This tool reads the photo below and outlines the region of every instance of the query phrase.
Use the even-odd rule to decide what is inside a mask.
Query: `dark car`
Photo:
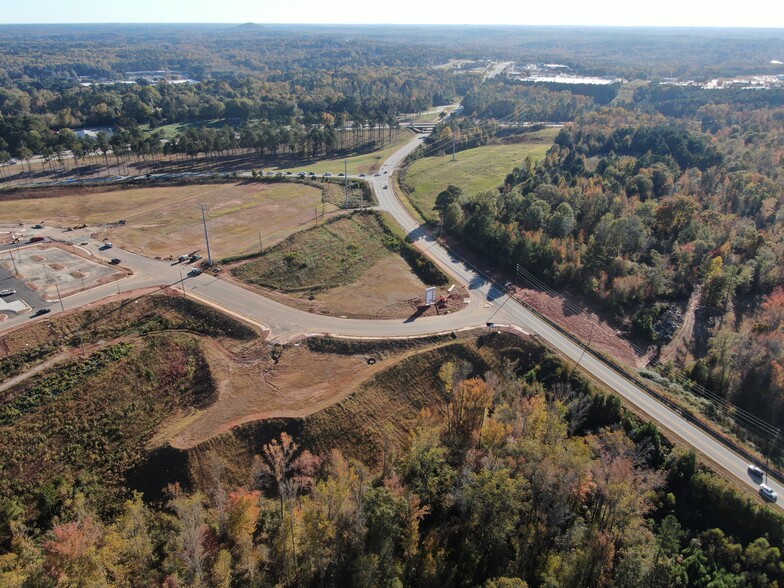
[[[51,311],[50,310],[49,308],[41,308],[37,310],[33,316],[40,316],[46,314],[47,314]]]
[[[35,237],[31,237],[29,240],[30,243],[39,242],[44,240],[44,237],[42,236],[33,236]]]
[[[112,258],[110,261],[110,263],[115,265],[121,263],[121,260],[117,258]]]

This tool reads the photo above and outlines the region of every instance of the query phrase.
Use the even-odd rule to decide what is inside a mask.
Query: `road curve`
[[[148,258],[125,251],[121,255],[124,264],[135,272],[131,277],[71,296],[63,300],[64,309],[74,309],[117,293],[151,286],[174,285],[210,303],[268,327],[273,341],[284,342],[298,336],[315,333],[349,336],[380,337],[417,336],[485,325],[488,321],[516,326],[539,337],[566,358],[579,364],[580,368],[618,394],[637,409],[674,434],[751,491],[756,491],[758,484],[748,476],[747,463],[741,456],[694,425],[617,372],[611,367],[512,298],[508,297],[499,286],[439,244],[423,226],[409,214],[397,197],[390,177],[408,155],[422,143],[424,136],[417,136],[389,158],[382,166],[380,175],[367,178],[379,204],[378,208],[389,213],[409,235],[412,241],[456,279],[466,284],[472,300],[470,305],[462,311],[442,316],[419,318],[415,320],[372,320],[344,319],[304,312],[271,300],[238,285],[209,275],[186,277],[188,266]],[[0,333],[30,320],[24,317],[12,317],[0,324]],[[74,239],[91,243],[83,248],[95,255],[100,244],[85,235]],[[770,479],[768,483],[781,497],[775,507],[782,509],[784,486]],[[53,313],[60,310],[58,304],[51,307]]]

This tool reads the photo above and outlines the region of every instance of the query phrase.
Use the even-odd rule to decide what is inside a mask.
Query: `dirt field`
[[[632,367],[641,368],[646,366],[654,353],[655,347],[646,345],[643,341],[631,341],[623,336],[598,313],[586,307],[579,313],[575,313],[564,307],[563,300],[540,291],[522,288],[516,288],[517,296],[586,343],[590,341],[591,347]]]
[[[97,225],[125,220],[127,224],[109,229],[106,233],[117,245],[151,257],[177,256],[198,249],[205,250],[200,204],[206,207],[213,257],[221,258],[259,250],[260,235],[264,249],[276,243],[292,233],[308,226],[322,213],[322,198],[321,189],[296,183],[265,184],[252,182],[239,182],[106,190],[91,188],[41,190],[30,193],[31,198],[0,201],[0,217],[10,221],[37,222],[44,220],[47,224],[66,227],[84,224]],[[328,217],[338,209],[327,202],[323,211]]]
[[[173,419],[165,425],[151,442],[153,446],[168,442],[175,448],[189,448],[246,422],[281,417],[305,417],[340,401],[380,369],[381,363],[369,365],[365,357],[331,354],[313,353],[302,347],[288,347],[276,364],[269,355],[256,360],[236,361],[217,345],[204,345],[214,375],[220,376],[218,401],[203,410],[195,410]]]
[[[320,314],[350,318],[369,319],[398,319],[414,317],[433,316],[439,313],[458,311],[465,306],[464,301],[469,295],[464,288],[456,286],[450,296],[445,288],[437,288],[437,295],[447,298],[447,309],[437,310],[434,306],[422,307],[426,287],[412,271],[406,262],[398,256],[390,255],[381,259],[359,276],[357,280],[351,284],[316,292],[302,292],[286,293],[258,286],[253,286],[267,297],[302,310]],[[390,280],[389,276],[395,276],[395,280]]]
[[[239,362],[216,345],[207,345],[206,351],[213,373],[222,377],[217,400],[209,407],[177,415],[164,424],[149,445],[154,447],[168,443],[179,449],[190,449],[243,424],[281,418],[301,418],[313,416],[322,428],[340,426],[323,411],[336,411],[343,403],[352,405],[346,410],[352,415],[349,420],[363,419],[362,415],[373,415],[373,419],[388,419],[404,410],[407,420],[415,419],[418,409],[437,401],[432,392],[438,386],[438,368],[449,355],[448,349],[464,345],[450,340],[441,342],[413,342],[410,349],[401,348],[384,351],[376,349],[351,353],[329,353],[310,351],[306,344],[285,346],[276,363],[269,355],[253,361]],[[372,430],[377,434],[383,429],[367,422],[362,425],[368,435]],[[416,406],[408,405],[412,397],[417,399]],[[379,405],[386,406],[389,410],[378,411]],[[329,442],[326,434],[321,441]],[[367,363],[370,357],[375,363]]]

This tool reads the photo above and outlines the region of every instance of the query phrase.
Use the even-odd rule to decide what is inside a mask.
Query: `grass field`
[[[13,221],[40,222],[42,216],[49,225],[70,226],[86,223],[90,225],[127,220],[127,225],[111,229],[109,234],[116,245],[150,256],[177,255],[205,247],[200,204],[206,205],[214,258],[219,258],[258,251],[260,237],[265,248],[314,223],[316,214],[322,213],[322,193],[320,189],[297,183],[246,183],[199,184],[107,190],[88,188],[56,192],[38,191],[45,196],[52,193],[51,197],[0,201],[0,217]],[[336,211],[337,207],[327,203],[323,211],[328,214]]]
[[[416,189],[408,197],[428,219],[435,218],[433,207],[437,195],[451,184],[462,188],[465,193],[473,194],[494,189],[503,183],[505,177],[528,156],[540,161],[551,146],[559,129],[550,128],[526,135],[527,141],[522,143],[485,146],[456,153],[456,161],[452,161],[450,156],[422,158],[414,162],[408,169],[405,182]]]
[[[267,251],[261,258],[241,265],[232,271],[235,276],[246,282],[283,291],[320,290],[351,284],[383,257],[390,254],[383,241],[384,233],[373,215],[355,215],[348,217],[343,217],[310,230],[298,233],[279,245]]]
[[[356,318],[408,318],[417,312],[427,285],[448,286],[448,278],[417,250],[403,242],[402,238],[385,228],[385,221],[373,214],[366,213],[339,217],[325,224],[293,235],[260,257],[232,267],[231,273],[234,278],[261,288],[266,296],[293,307],[315,313]],[[466,295],[462,288],[456,288],[445,309],[450,312],[461,308]],[[444,289],[437,293],[445,296],[449,293]],[[429,308],[426,314],[435,314],[435,309]]]

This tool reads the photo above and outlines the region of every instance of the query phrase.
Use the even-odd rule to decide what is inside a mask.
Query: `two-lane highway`
[[[409,214],[396,195],[391,177],[406,157],[423,142],[424,136],[418,136],[389,158],[381,168],[380,175],[367,178],[381,209],[388,212],[408,233],[416,246],[437,262],[457,280],[467,285],[471,298],[469,306],[460,312],[437,317],[427,317],[414,320],[368,320],[344,319],[305,312],[278,303],[230,281],[206,274],[180,279],[189,267],[150,259],[125,251],[120,255],[125,265],[134,271],[134,275],[116,284],[109,284],[63,299],[65,309],[73,309],[116,293],[118,289],[125,291],[156,285],[184,285],[187,293],[268,328],[274,341],[285,342],[295,337],[312,333],[323,333],[346,336],[383,337],[423,335],[485,325],[490,320],[496,323],[513,325],[536,335],[569,360],[580,363],[580,368],[621,396],[639,411],[654,420],[754,492],[758,487],[748,474],[746,461],[728,447],[693,425],[678,413],[652,397],[641,388],[512,298],[508,297],[498,285],[438,243],[428,230]],[[0,332],[17,325],[23,319],[9,319],[0,324]],[[784,492],[782,485],[772,480],[768,483],[781,497]],[[88,248],[93,251],[98,243],[92,241]],[[782,509],[783,497],[776,506]]]

